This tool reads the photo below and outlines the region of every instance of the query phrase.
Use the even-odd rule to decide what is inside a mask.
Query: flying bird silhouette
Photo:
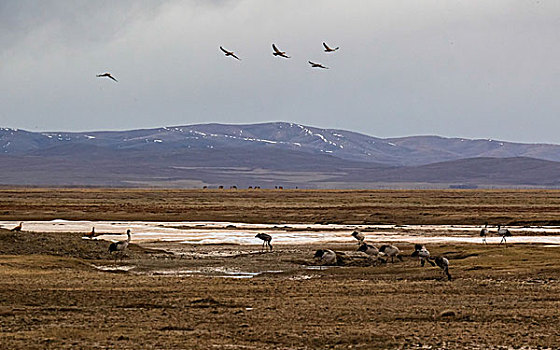
[[[109,73],[105,73],[96,75],[98,77],[106,77],[111,79],[115,81],[115,82],[119,82]]]
[[[338,47],[334,48],[330,48],[324,41],[323,44],[323,45],[325,49],[324,51],[328,53],[330,52],[334,52],[338,50],[340,48]]]
[[[276,44],[272,44],[272,47],[274,51],[273,54],[275,56],[279,56],[285,58],[290,58],[290,56],[288,56],[287,57],[286,52],[281,51],[274,45]]]
[[[242,60],[238,57],[237,57],[233,51],[229,51],[225,49],[221,46],[220,45],[221,52],[222,50],[225,54],[225,56],[231,56],[237,59],[238,60]]]
[[[322,65],[322,64],[311,62],[313,61],[308,61],[308,63],[312,66],[310,67],[315,68],[330,69],[327,67]]]

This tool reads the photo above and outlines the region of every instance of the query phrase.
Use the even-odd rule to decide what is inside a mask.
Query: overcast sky
[[[381,137],[426,134],[532,142],[560,143],[560,0],[448,0],[341,1],[337,0],[169,0],[165,1],[131,0],[0,0],[0,125],[38,131],[118,130],[212,122],[229,123],[251,123],[273,121],[287,121],[328,128],[342,128]],[[285,59],[272,56],[272,42],[293,58]],[[242,61],[226,57],[219,49],[220,45],[237,53]],[[322,51],[322,41],[341,49],[328,55]],[[308,59],[329,66],[329,70],[310,69]],[[120,82],[94,77],[102,72],[111,72]]]

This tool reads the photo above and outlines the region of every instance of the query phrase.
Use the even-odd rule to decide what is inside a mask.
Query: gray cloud
[[[540,142],[560,142],[555,129],[559,128],[560,90],[559,46],[560,3],[553,1],[395,1],[391,2],[318,0],[300,1],[245,0],[241,1],[22,1],[8,0],[0,3],[0,45],[0,125],[30,129],[67,130],[115,129],[211,122],[229,122],[242,123],[284,120],[326,127],[346,128],[378,136],[397,136],[415,134],[433,134]],[[294,57],[288,61],[272,57],[270,45],[274,42]],[[239,62],[224,57],[218,49],[219,44],[236,51],[243,60]],[[321,41],[341,46],[339,53],[328,55],[322,52]],[[119,80],[118,84],[95,78],[95,74],[110,70]],[[318,61],[331,67],[330,71],[315,71],[308,67],[307,60]]]

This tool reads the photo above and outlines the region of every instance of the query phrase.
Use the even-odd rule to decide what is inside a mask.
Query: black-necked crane
[[[360,246],[364,243],[365,237],[366,236],[362,233],[356,230],[357,231],[353,231],[351,235],[358,241],[358,245]]]
[[[382,259],[379,255],[379,249],[373,245],[367,243],[363,243],[359,246],[358,251],[362,252],[369,256],[369,258],[375,262],[381,262],[386,263],[386,260]]]
[[[337,258],[336,254],[333,250],[327,249],[320,249],[315,252],[314,258],[318,261],[319,265],[331,265],[329,266],[337,265]]]
[[[486,238],[489,232],[487,228],[488,224],[489,223],[485,223],[484,229],[483,227],[480,232],[480,237],[482,237],[482,242],[485,244],[487,244]]]
[[[126,233],[127,235],[127,239],[122,241],[114,242],[110,244],[108,250],[110,254],[116,253],[120,253],[122,254],[127,248],[130,242],[131,238],[131,232],[129,228]],[[115,254],[115,262],[116,260],[117,255]]]
[[[323,42],[323,46],[325,49],[324,51],[328,53],[337,51],[340,48],[338,47],[334,48],[330,48],[325,42]]]
[[[412,257],[416,257],[416,255],[419,259],[421,267],[425,266],[425,262],[427,261],[433,266],[435,266],[435,264],[430,258],[430,253],[424,245],[420,244],[415,244],[415,250],[411,255]]]
[[[510,231],[506,228],[500,226],[502,225],[498,225],[498,231],[497,233],[502,237],[502,241],[501,239],[500,244],[505,243],[505,244],[507,248],[507,244],[506,237],[512,237],[512,235]]]
[[[287,56],[286,53],[287,52],[281,51],[277,48],[275,44],[272,44],[273,52],[274,50],[273,55],[275,56],[279,56],[285,58],[290,58],[290,56]]]
[[[404,261],[400,254],[400,250],[395,246],[394,245],[386,244],[387,245],[382,245],[379,249],[380,255],[384,255],[389,257],[391,258],[391,262],[394,263],[394,257],[397,257],[400,261]]]
[[[313,68],[330,69],[329,68],[319,63],[311,62],[313,61],[308,61],[308,62],[311,66]]]
[[[229,56],[230,56],[237,59],[238,60],[242,60],[238,57],[237,57],[233,51],[229,51],[225,49],[221,46],[220,45],[220,50],[224,53],[226,57]]]
[[[449,262],[447,258],[441,256],[437,256],[435,259],[435,263],[438,267],[442,269],[445,275],[447,276],[448,280],[451,280],[452,278],[449,272]]]
[[[264,233],[258,233],[255,237],[260,239],[263,240],[263,245],[262,247],[264,251],[266,248],[266,247],[270,248],[270,251],[272,251],[271,240],[272,240],[272,236],[268,234]]]
[[[116,82],[118,82],[117,79],[116,79],[111,75],[112,74],[107,72],[105,73],[96,75],[96,77],[101,77],[99,78],[105,77],[109,78],[115,81]]]
[[[11,229],[10,231],[15,232],[20,232],[22,229],[23,222],[20,222],[17,226]]]

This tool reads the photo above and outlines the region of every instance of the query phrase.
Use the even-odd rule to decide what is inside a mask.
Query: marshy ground
[[[8,349],[62,349],[66,348],[103,349],[283,349],[349,348],[506,349],[528,349],[557,348],[560,340],[560,251],[559,247],[537,244],[493,245],[440,243],[428,246],[433,255],[444,255],[450,259],[453,280],[448,282],[439,268],[420,267],[416,259],[405,256],[404,261],[374,266],[356,252],[356,242],[329,244],[275,245],[273,252],[262,252],[259,245],[189,245],[167,242],[132,244],[124,258],[115,262],[107,251],[108,241],[82,239],[78,233],[11,232],[0,229],[0,347]],[[320,248],[329,248],[345,253],[349,258],[347,266],[318,269],[313,263],[313,252]],[[397,244],[406,256],[413,252],[413,244]],[[533,204],[522,207],[521,202],[516,210],[530,212]],[[59,207],[63,201],[53,199],[54,207]],[[548,204],[535,204],[541,209]],[[555,218],[543,215],[547,221]]]

